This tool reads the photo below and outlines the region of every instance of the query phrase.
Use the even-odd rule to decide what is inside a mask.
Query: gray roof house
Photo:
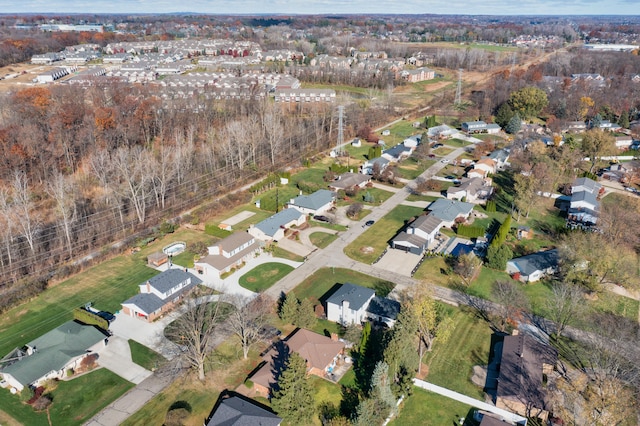
[[[454,223],[456,218],[461,217],[468,218],[474,208],[474,204],[453,200],[444,199],[440,198],[431,203],[427,208],[432,213],[430,214],[442,220],[445,227],[451,227]]]
[[[396,301],[387,298],[376,296],[374,289],[366,288],[355,284],[345,283],[326,300],[326,314],[328,320],[339,323],[343,325],[355,324],[359,324],[367,320],[384,323],[392,327],[400,310],[400,304]]]
[[[387,167],[390,162],[387,158],[382,157],[378,157],[367,161],[361,165],[361,174],[373,175],[375,167],[379,168],[380,171],[383,171]]]
[[[432,215],[422,215],[417,218],[407,226],[405,231],[400,232],[391,242],[392,248],[401,250],[420,255],[423,253],[434,240],[438,232],[443,225],[443,221],[439,218],[431,214]]]
[[[447,199],[454,200],[460,200],[463,198],[469,202],[487,198],[492,192],[492,186],[485,186],[485,180],[479,177],[474,177],[472,178],[463,178],[459,186],[452,186],[447,189]]]
[[[224,273],[229,272],[233,267],[238,266],[259,252],[261,244],[255,237],[246,232],[236,232],[221,240],[208,248],[208,255],[200,259],[196,264],[196,269],[206,274],[210,273],[217,277]]]
[[[581,177],[574,180],[571,186],[572,190],[572,193],[576,193],[582,191],[586,191],[592,193],[598,194],[598,193],[602,187],[602,185],[595,181],[589,178],[585,177]]]
[[[599,216],[599,202],[597,198],[602,187],[601,184],[589,178],[578,178],[572,184],[572,193],[570,197],[567,218],[570,223],[575,224],[581,224],[589,226],[596,224]]]
[[[104,347],[107,336],[96,327],[73,321],[69,321],[41,336],[26,345],[26,351],[18,348],[8,355],[2,360],[4,365],[0,373],[10,386],[20,391],[26,386],[38,386],[47,380],[56,378],[60,379],[66,376],[66,370],[77,368],[83,359],[92,352]]]
[[[510,274],[519,274],[519,279],[524,282],[535,282],[548,275],[555,273],[558,267],[558,249],[550,249],[552,250],[542,251],[517,258],[512,259],[507,262],[506,271]]]
[[[306,214],[316,215],[324,213],[328,211],[332,208],[335,198],[335,193],[326,189],[321,189],[309,195],[301,195],[291,200],[286,207],[293,207]]]
[[[221,400],[208,420],[206,421],[205,426],[280,426],[282,419],[269,410],[258,405],[250,400],[242,398],[238,396],[231,396]]]
[[[265,241],[277,241],[284,237],[285,229],[294,226],[298,226],[305,222],[307,215],[296,208],[292,206],[292,207],[285,209],[258,223],[250,227],[248,232],[256,238]]]
[[[151,278],[147,281],[139,285],[140,293],[130,298],[122,303],[123,313],[130,316],[146,320],[150,323],[171,309],[182,300],[184,296],[203,281],[185,270],[176,268],[169,269]]]
[[[343,190],[356,187],[360,188],[364,188],[371,180],[370,176],[357,173],[346,172],[341,175],[339,175],[337,179],[333,181],[328,185],[330,189],[337,190]]]

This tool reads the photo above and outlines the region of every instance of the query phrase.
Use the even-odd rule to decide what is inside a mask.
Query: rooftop
[[[470,214],[474,206],[473,204],[454,200],[450,200],[439,198],[433,202],[428,206],[428,210],[430,210],[432,215],[446,222],[452,222],[458,217],[462,215],[466,216]]]
[[[350,308],[356,311],[363,307],[366,302],[373,296],[375,295],[375,291],[372,289],[349,283],[344,284],[334,293],[327,299],[327,303],[331,303],[337,305],[342,305],[344,301],[348,302]]]
[[[297,220],[305,214],[294,208],[288,208],[283,210],[256,224],[255,227],[261,230],[265,234],[269,236],[273,237],[280,228],[285,225],[293,221]]]

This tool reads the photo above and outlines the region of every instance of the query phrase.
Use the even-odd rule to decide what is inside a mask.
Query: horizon
[[[604,17],[639,16],[636,0],[570,0],[566,1],[548,0],[523,0],[516,2],[505,0],[492,0],[470,2],[461,0],[405,0],[390,0],[374,3],[364,0],[345,2],[337,0],[268,0],[264,1],[252,0],[218,0],[214,2],[206,0],[192,0],[186,10],[183,4],[168,0],[35,0],[27,0],[20,2],[0,0],[1,15],[39,14],[46,15],[68,14],[131,15],[185,15],[254,16],[258,15],[271,16],[293,15],[298,16],[323,15],[353,15],[357,16],[376,15],[402,15],[411,16],[432,15],[455,16],[490,16],[539,17],[567,16]]]

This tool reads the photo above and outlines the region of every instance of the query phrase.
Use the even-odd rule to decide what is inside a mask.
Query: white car
[[[445,158],[446,159],[442,159],[441,162],[442,163],[446,164],[450,162],[450,160]]]

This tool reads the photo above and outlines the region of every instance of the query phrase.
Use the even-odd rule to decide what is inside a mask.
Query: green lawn
[[[51,393],[53,401],[50,407],[51,425],[81,425],[115,399],[135,385],[123,379],[106,369],[102,368],[68,381],[60,381]],[[6,389],[0,389],[0,409],[27,425],[49,425],[46,412],[37,413],[29,406],[21,401],[20,396],[10,394]],[[28,390],[25,390],[26,394],[30,394]]]
[[[272,244],[269,249],[273,256],[291,260],[293,261],[302,262],[304,261],[304,257],[294,253],[292,253],[276,245]]]
[[[189,268],[194,268],[194,259],[195,253],[188,250],[186,250],[178,255],[172,257],[172,264],[178,265]]]
[[[377,278],[347,269],[337,268],[322,268],[307,278],[294,288],[294,292],[299,299],[308,298],[315,303],[337,284],[351,283],[360,285],[364,287],[376,289],[376,295],[385,296],[392,290],[395,285],[389,282],[383,281]]]
[[[425,390],[414,386],[413,394],[405,399],[400,409],[399,415],[395,419],[388,424],[392,426],[419,425],[430,426],[446,426],[459,425],[458,420],[462,417],[466,417],[472,408],[464,404],[454,400]]]
[[[315,232],[311,233],[309,237],[312,244],[317,247],[321,248],[325,248],[339,237],[335,234],[331,234],[324,232]]]
[[[256,292],[264,291],[292,271],[294,268],[286,264],[274,262],[261,264],[239,278],[239,284],[246,289]]]
[[[388,241],[392,238],[404,227],[407,220],[422,213],[424,209],[409,206],[399,205],[392,210],[385,216],[368,229],[355,240],[345,248],[345,254],[355,260],[369,264],[376,260],[388,245]]]
[[[401,162],[397,167],[396,171],[397,170],[401,178],[412,180],[416,178],[429,167],[436,163],[436,160],[429,160],[419,161],[412,157],[411,157]]]
[[[373,187],[371,188],[366,188],[359,191],[357,195],[354,199],[366,205],[378,205],[384,202],[392,196],[394,192],[387,191],[383,189]],[[372,197],[373,201],[371,202],[364,202],[367,193]]]
[[[153,371],[159,367],[161,363],[165,361],[164,357],[158,353],[151,349],[135,341],[130,339],[128,341],[131,352],[133,362],[143,367],[148,370]]]
[[[471,382],[472,370],[473,365],[486,365],[488,362],[492,331],[487,323],[478,319],[473,313],[453,308],[449,308],[454,319],[455,327],[449,340],[444,344],[435,342],[433,351],[427,354],[424,361],[428,366],[428,375],[424,380],[439,385],[474,398],[483,399],[482,389]]]
[[[455,150],[455,148],[450,148],[446,146],[444,146],[432,150],[431,152],[436,155],[441,156],[445,156],[449,154]]]
[[[471,142],[468,142],[460,139],[454,138],[445,141],[444,144],[448,146],[458,148],[467,146],[471,145]]]

